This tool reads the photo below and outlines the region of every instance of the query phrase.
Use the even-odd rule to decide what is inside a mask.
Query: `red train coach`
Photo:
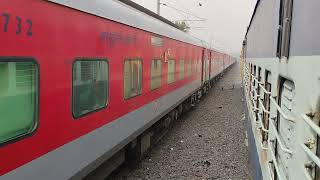
[[[141,11],[122,2],[101,0],[92,1],[80,0],[76,2],[65,0],[52,0],[48,1],[36,0],[5,0],[0,2],[0,37],[2,41],[0,48],[0,170],[1,179],[9,180],[24,179],[78,179],[83,178],[104,162],[120,152],[129,144],[136,141],[144,132],[169,114],[178,113],[182,103],[187,102],[192,103],[202,90],[204,83],[221,73],[226,67],[221,66],[221,58],[218,53],[205,48],[202,42],[178,30],[165,20],[147,11]],[[210,63],[212,63],[212,76],[206,77]]]

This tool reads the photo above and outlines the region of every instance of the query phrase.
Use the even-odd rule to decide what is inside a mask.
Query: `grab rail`
[[[264,84],[259,84],[260,88],[264,91],[265,94],[271,95],[271,92],[266,90],[263,85]]]
[[[303,148],[302,149],[311,160],[319,167],[320,167],[320,158],[309,149],[306,144],[301,144],[299,145]],[[302,114],[301,116],[302,118],[311,129],[318,135],[320,135],[320,129],[306,114]],[[307,170],[307,164],[305,164],[304,168],[304,172],[308,179],[313,179]]]
[[[268,147],[264,147],[263,145],[263,141],[260,141],[260,145],[261,149],[266,150],[268,150]]]
[[[281,140],[277,130],[276,129],[276,128],[272,121],[274,120],[270,119],[269,120],[269,124],[276,138],[277,139],[280,146],[280,148],[282,151],[287,153],[291,155],[293,154],[293,151],[292,151],[284,146],[284,145]]]
[[[270,114],[270,111],[266,110],[266,109],[261,101],[259,101],[259,103],[265,113]]]
[[[320,167],[320,159],[311,151],[310,150],[305,144],[300,144],[303,150],[313,162],[317,164],[318,167]]]
[[[255,81],[259,84],[264,84],[262,82],[257,79],[255,75],[251,74],[251,75]]]
[[[270,98],[272,103],[274,104],[277,109],[277,110],[280,114],[285,119],[291,122],[295,122],[294,118],[288,116],[283,112],[281,108],[278,104],[275,99],[275,97],[271,97],[273,98]]]
[[[265,132],[269,133],[267,132],[270,132],[264,127],[261,117],[260,113],[258,113],[258,117],[260,125],[261,126],[257,128],[258,130],[261,129]],[[266,150],[268,149],[268,147],[264,147],[263,142],[263,140],[259,141],[261,140],[257,140],[261,143],[260,144],[261,149]]]
[[[310,175],[306,168],[302,168],[305,169],[303,171],[306,176],[307,180],[314,180]]]
[[[316,163],[318,167],[320,167],[319,165],[320,161],[318,157],[312,152],[309,149],[305,144],[301,144],[301,146],[303,150],[308,156],[312,161]],[[308,180],[313,180],[313,179],[309,173],[307,169],[308,164],[309,164],[311,163],[307,163],[303,165],[305,166],[304,167],[303,169],[304,173],[306,176]]]
[[[264,125],[262,121],[261,115],[262,114],[258,113],[258,117],[259,121],[261,127],[264,132],[269,132],[269,130],[267,130],[264,126]]]
[[[260,98],[260,93],[259,95],[257,91],[254,87],[253,91],[255,92],[255,97],[256,95],[255,99],[257,100],[257,98]]]
[[[305,113],[304,115],[303,113],[302,118],[312,129],[312,130],[320,136],[320,128],[314,123],[313,122]]]
[[[271,180],[274,179],[272,175],[272,171],[270,167],[271,162],[268,162],[267,169],[268,167],[268,172],[270,177],[269,177]]]
[[[268,148],[270,152],[273,164],[274,164],[278,178],[280,180],[282,180],[282,177],[280,176],[280,172],[277,161],[276,160],[276,159],[275,155],[272,149],[271,148],[272,146],[270,141],[268,141]],[[269,170],[271,170],[270,167],[270,162],[268,166]]]
[[[257,107],[257,105],[255,101],[253,101],[253,109],[254,107],[253,111],[255,112],[259,110]]]

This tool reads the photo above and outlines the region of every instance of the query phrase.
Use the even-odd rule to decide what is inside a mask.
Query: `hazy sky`
[[[191,27],[190,34],[208,42],[218,49],[235,55],[239,55],[243,39],[253,11],[256,1],[257,0],[161,0],[161,3],[167,4],[167,6],[161,5],[161,15],[172,21],[179,20],[196,20],[200,18],[206,19],[206,21],[188,21],[189,26]],[[157,0],[132,0],[135,2],[155,12],[157,8]],[[200,2],[203,6],[198,6]]]

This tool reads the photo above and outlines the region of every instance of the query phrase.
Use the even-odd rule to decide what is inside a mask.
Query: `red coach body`
[[[222,56],[217,52],[207,50],[200,44],[194,44],[190,41],[163,34],[151,31],[149,25],[136,27],[121,21],[106,17],[81,9],[81,5],[74,7],[64,1],[56,1],[52,2],[37,0],[5,0],[0,2],[0,14],[4,15],[0,18],[0,42],[0,63],[15,59],[19,62],[25,59],[31,59],[36,62],[38,69],[38,108],[37,127],[33,132],[26,135],[0,145],[0,179],[59,179],[82,178],[105,160],[109,158],[118,151],[187,98],[202,88],[201,73],[198,69],[200,61],[204,62],[203,51],[208,54],[206,58],[211,58],[211,78],[216,76],[225,69],[220,61]],[[74,118],[72,110],[73,82],[73,65],[76,59],[105,59],[108,63],[108,100],[105,108],[87,114],[79,118]],[[124,96],[124,63],[125,59],[142,59],[142,94],[126,100]],[[161,87],[151,91],[151,64],[153,59],[162,59]],[[170,26],[160,21],[117,2],[124,10],[135,12],[137,16],[144,16],[167,28],[182,37],[187,36]],[[179,63],[181,59],[191,62],[191,75],[179,80]],[[171,59],[175,61],[175,79],[173,83],[167,84],[168,62]],[[100,8],[94,1],[90,5]],[[155,37],[159,44],[151,42]],[[78,4],[85,4],[85,1],[79,1]],[[186,62],[183,68],[188,69]],[[7,121],[0,117],[0,121]],[[20,113],[18,108],[16,113]]]

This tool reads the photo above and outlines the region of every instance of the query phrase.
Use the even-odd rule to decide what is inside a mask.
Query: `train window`
[[[201,72],[202,64],[200,59],[198,62],[198,63],[197,67],[198,65],[197,69],[198,67],[197,72],[200,73]]]
[[[193,62],[193,74],[196,75],[197,73],[197,61],[195,60],[191,61]]]
[[[186,75],[187,77],[191,76],[191,71],[192,67],[191,66],[192,60],[188,60],[190,61],[187,61],[187,70]]]
[[[0,112],[1,116],[0,127],[0,144],[6,143],[12,140],[22,137],[31,133],[36,130],[38,119],[38,99],[39,91],[38,84],[39,74],[38,65],[34,61],[30,60],[22,60],[17,61],[17,59],[3,59],[5,60],[0,62]]]
[[[185,65],[184,60],[181,59],[179,62],[179,80],[185,79],[184,78],[184,63]]]
[[[278,38],[277,51],[277,55],[279,58],[284,57],[288,58],[289,56],[290,42],[291,28],[292,16],[293,0],[282,0],[280,1],[279,16],[279,21]]]
[[[265,83],[264,88],[265,86],[266,91],[271,92],[271,73],[270,71],[266,71],[265,79]],[[271,95],[269,94],[264,93],[264,95],[263,100],[264,98],[263,104],[267,111],[270,111],[270,101]],[[269,120],[270,116],[269,113],[263,112],[263,123],[265,128],[269,129]],[[268,133],[264,132],[262,132],[262,139],[263,141],[267,141],[268,139]]]
[[[168,62],[167,77],[167,83],[169,84],[174,82],[175,80],[175,60],[169,60]]]
[[[108,99],[108,64],[106,60],[98,59],[78,59],[73,64],[73,115],[76,119],[89,113],[106,107]]]
[[[129,60],[125,60],[124,69],[124,98],[127,99],[140,95],[142,92],[142,61],[138,59],[127,59]]]
[[[152,60],[151,67],[151,90],[157,89],[157,88],[161,87],[162,77],[162,60],[158,59],[156,60]]]

